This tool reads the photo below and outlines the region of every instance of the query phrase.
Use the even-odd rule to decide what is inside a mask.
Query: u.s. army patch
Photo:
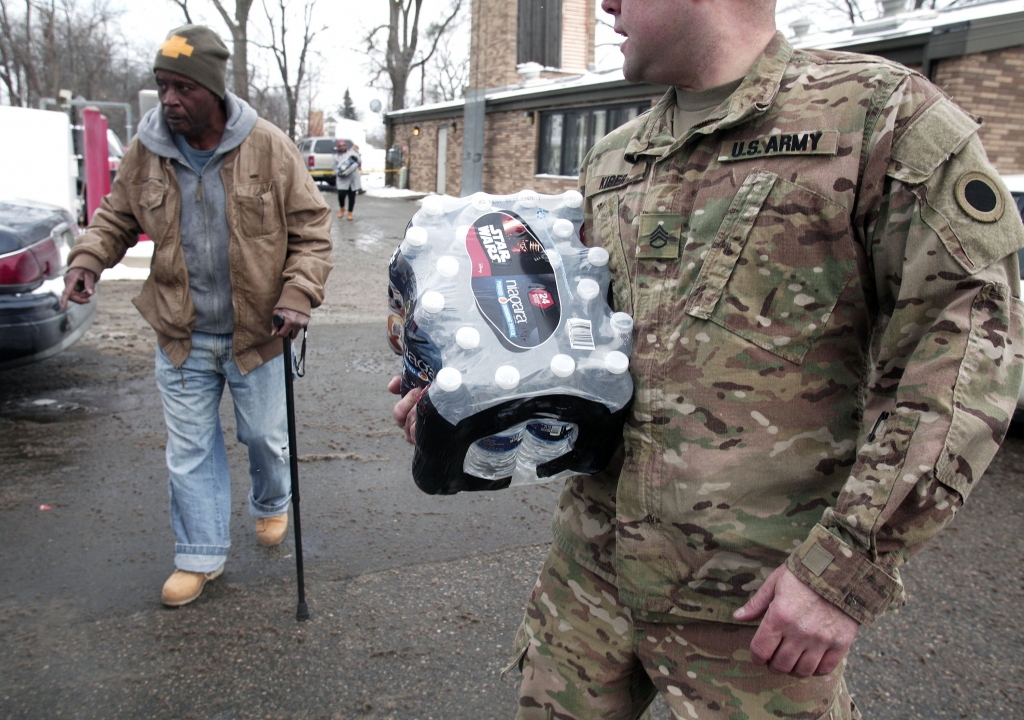
[[[674,214],[653,213],[640,215],[639,233],[637,244],[637,257],[641,259],[652,259],[659,258],[664,259],[675,258],[679,256],[679,245],[683,215]]]
[[[985,223],[992,223],[998,221],[1002,216],[1005,209],[1005,204],[1002,193],[997,183],[983,172],[971,171],[963,174],[957,181],[955,187],[955,195],[957,203],[966,214],[977,221]]]
[[[837,155],[839,132],[835,130],[818,130],[789,133],[784,133],[727,142],[723,144],[719,158],[719,162],[733,162],[766,157],[794,155]]]

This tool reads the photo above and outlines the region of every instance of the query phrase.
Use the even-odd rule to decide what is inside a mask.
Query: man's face
[[[220,100],[214,93],[190,79],[176,73],[165,70],[156,70],[155,75],[159,97],[166,123],[171,130],[186,137],[199,137],[208,126],[220,108]]]
[[[347,143],[343,142],[345,141],[342,141],[338,142],[336,147],[337,147],[338,152],[342,153],[347,152],[348,146],[347,148]]]
[[[614,30],[627,38],[619,47],[624,57],[623,70],[625,78],[631,82],[645,82],[659,84],[673,84],[681,69],[679,63],[688,61],[688,48],[700,26],[692,11],[693,0],[602,0],[602,8],[615,17]]]

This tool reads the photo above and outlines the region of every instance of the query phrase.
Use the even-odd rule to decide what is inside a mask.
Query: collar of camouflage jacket
[[[672,135],[671,114],[676,101],[675,88],[670,88],[630,139],[625,150],[626,160],[634,163],[643,156],[658,158],[670,155],[683,146],[694,136],[710,134],[715,131],[739,125],[753,116],[762,114],[772,106],[779,91],[783,75],[793,53],[793,48],[781,33],[777,32],[744,78],[737,89],[708,119],[691,129],[684,137],[677,139]]]

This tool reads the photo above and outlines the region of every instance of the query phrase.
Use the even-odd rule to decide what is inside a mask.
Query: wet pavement
[[[308,375],[296,383],[306,589],[312,619],[297,624],[293,538],[273,550],[259,547],[246,509],[247,463],[244,447],[236,441],[229,398],[222,407],[233,478],[232,548],[226,570],[193,605],[171,611],[159,605],[159,588],[173,568],[173,541],[168,522],[163,420],[153,374],[154,337],[129,302],[140,282],[102,282],[97,321],[85,339],[55,359],[0,374],[0,647],[0,718],[510,718],[516,713],[516,676],[499,681],[530,588],[550,542],[549,520],[558,494],[554,485],[440,498],[423,495],[409,477],[411,450],[389,417],[393,399],[383,388],[399,366],[385,341],[386,263],[416,205],[406,200],[359,197],[355,221],[334,220],[335,264],[325,306],[314,314],[308,349]],[[1024,715],[1024,439],[1011,437],[951,528],[916,558],[904,575],[912,604],[862,632],[851,653],[850,684],[866,718],[1004,718]],[[669,717],[659,700],[653,717]]]

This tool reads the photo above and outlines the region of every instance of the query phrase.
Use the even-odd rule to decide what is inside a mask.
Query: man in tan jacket
[[[164,585],[161,601],[172,607],[195,601],[207,581],[221,575],[229,547],[230,483],[225,445],[218,410],[225,382],[232,391],[239,439],[248,446],[252,487],[248,502],[261,546],[279,545],[286,532],[290,489],[283,363],[268,362],[282,353],[281,336],[295,337],[324,296],[324,285],[331,268],[330,213],[291,140],[226,89],[227,47],[209,27],[186,25],[171,32],[153,63],[161,104],[142,119],[137,137],[127,149],[113,187],[71,253],[63,301],[87,302],[103,269],[116,265],[143,232],[155,243],[151,272],[134,304],[157,333],[156,375],[168,430],[167,451],[171,521],[176,540],[175,571]],[[282,328],[272,327],[275,314],[285,319]]]

